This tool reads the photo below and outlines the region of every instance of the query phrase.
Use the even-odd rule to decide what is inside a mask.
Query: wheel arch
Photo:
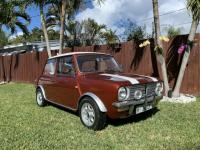
[[[93,101],[95,101],[99,108],[101,112],[107,112],[107,109],[104,104],[98,96],[93,93],[89,92],[88,92],[84,94],[79,98],[78,105],[77,109],[78,107],[79,109],[79,105],[82,100],[86,97],[89,97],[93,99]]]
[[[45,91],[42,85],[38,85],[36,89],[36,90],[41,89],[42,92],[45,99],[46,99],[46,96]]]

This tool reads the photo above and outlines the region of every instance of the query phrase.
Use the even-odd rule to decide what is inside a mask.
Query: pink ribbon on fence
[[[178,54],[182,54],[185,50],[187,47],[187,45],[183,44],[179,47],[178,52]]]

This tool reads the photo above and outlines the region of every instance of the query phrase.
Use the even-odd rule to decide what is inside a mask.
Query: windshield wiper
[[[105,72],[115,73],[118,72],[122,72],[120,70],[116,69],[109,69],[105,70]]]

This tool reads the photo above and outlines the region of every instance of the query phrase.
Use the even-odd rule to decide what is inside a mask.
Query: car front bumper
[[[149,97],[139,100],[132,100],[119,102],[118,100],[118,102],[114,102],[112,105],[113,107],[117,109],[118,112],[128,111],[129,113],[127,114],[132,115],[136,113],[134,113],[136,109],[134,108],[141,106],[145,109],[150,105],[151,105],[153,109],[157,104],[163,97],[164,96],[155,96],[153,97]],[[147,111],[146,109],[145,111]]]
[[[123,108],[129,106],[135,105],[139,105],[147,103],[156,102],[160,101],[163,97],[164,96],[155,96],[154,98],[150,99],[147,98],[139,100],[132,100],[126,101],[114,102],[112,105],[116,108]]]

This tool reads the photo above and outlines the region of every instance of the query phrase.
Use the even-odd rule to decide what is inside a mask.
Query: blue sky
[[[29,26],[28,25],[29,30],[31,30],[35,27],[40,27],[41,25],[40,18],[39,13],[40,15],[39,10],[37,7],[33,6],[27,9],[27,13],[29,14],[31,18],[31,22]]]
[[[31,31],[34,27],[38,27],[41,28],[41,27],[40,15],[39,8],[35,6],[30,6],[32,7],[27,8],[26,12],[28,13],[31,18],[31,22],[28,26],[28,29]],[[82,8],[78,13],[78,14],[82,12],[86,9],[93,9],[94,7],[92,1],[93,0],[85,0],[85,1]],[[17,33],[18,31],[17,35],[21,35],[23,33],[19,30],[21,29],[17,29]]]
[[[144,6],[144,0],[105,0],[104,4],[100,6],[92,0],[85,0],[85,7],[82,7],[82,10],[76,15],[76,20],[81,21],[88,18],[91,18],[95,20],[100,24],[105,24],[107,27],[117,31],[118,34],[123,34],[124,30],[123,28],[118,25],[125,20],[129,19],[136,24],[141,26],[145,25],[146,27],[147,33],[151,33],[153,19],[152,4],[150,0],[145,2]],[[191,17],[189,13],[185,7],[185,1],[181,0],[159,0],[159,11],[161,15],[160,20],[161,24],[161,31],[164,35],[166,31],[166,27],[172,26],[176,27],[180,27],[182,34],[188,34],[191,23]],[[37,7],[32,7],[27,10],[29,15],[33,17],[31,23],[28,27],[30,30],[36,27],[40,27],[40,22],[39,11]],[[197,31],[200,32],[200,26]],[[162,15],[166,13],[168,15]],[[18,34],[19,35],[21,31],[19,31]]]
[[[39,13],[40,15],[39,10],[37,7],[33,6],[32,6],[28,8],[27,8],[26,12],[28,13],[31,18],[31,22],[28,26],[29,31],[30,31],[35,27],[39,27],[40,29],[41,25]],[[10,36],[10,38],[13,38],[17,36],[17,35],[21,35],[23,34],[21,30],[18,28],[17,29],[17,33],[13,34],[15,35]],[[8,31],[5,27],[4,29],[7,33],[9,35]]]
[[[124,28],[119,26],[120,21],[121,22],[126,22],[125,20],[129,19],[131,21],[139,26],[146,26],[146,32],[151,35],[152,31],[153,14],[152,7],[152,1],[150,0],[105,0],[104,4],[100,6],[94,3],[94,8],[90,9],[89,8],[82,12],[83,13],[78,14],[76,18],[80,21],[84,19],[91,18],[95,20],[100,24],[104,24],[108,27],[112,29],[117,31],[118,35],[123,35],[125,30]],[[160,17],[161,33],[162,35],[166,35],[167,28],[171,26],[182,29],[181,30],[181,34],[188,34],[191,24],[192,18],[190,14],[186,8],[186,1],[184,0],[159,0],[159,9]],[[200,32],[200,24],[199,26],[196,32]]]
[[[35,6],[32,6],[27,9],[27,13],[29,14],[31,18],[31,22],[29,26],[28,25],[29,30],[31,30],[35,27],[41,27],[40,15],[39,8]],[[80,13],[86,9],[88,8],[89,9],[93,9],[94,7],[92,1],[93,0],[85,0],[82,11],[78,12]]]

